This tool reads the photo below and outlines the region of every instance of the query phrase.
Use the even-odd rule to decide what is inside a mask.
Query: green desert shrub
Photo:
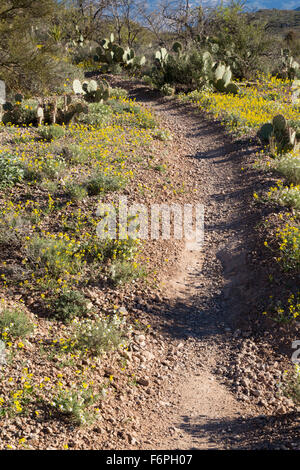
[[[50,307],[50,311],[51,315],[57,319],[67,323],[71,321],[76,317],[82,317],[86,315],[88,311],[87,305],[88,303],[87,299],[80,292],[76,290],[63,290],[51,303]]]
[[[109,276],[111,280],[115,285],[128,283],[144,277],[146,276],[146,272],[143,268],[139,266],[134,262],[129,261],[125,260],[115,260],[111,265],[109,269]]]
[[[116,191],[124,186],[125,182],[123,178],[119,176],[102,173],[97,173],[87,181],[86,186],[89,195],[92,196],[97,195],[101,193]]]
[[[50,141],[58,139],[64,136],[65,134],[65,129],[58,125],[53,125],[55,124],[52,125],[39,127],[38,132],[41,138],[47,141]]]
[[[73,183],[67,183],[65,189],[66,189],[66,193],[69,198],[74,201],[79,201],[83,199],[87,196],[87,190],[81,184]]]
[[[65,147],[58,149],[57,149],[56,153],[62,157],[66,162],[73,164],[84,164],[88,161],[90,157],[90,153],[84,146],[76,144],[71,144],[67,147]]]
[[[28,126],[37,122],[36,109],[37,111],[38,102],[34,100],[23,100],[17,104],[13,104],[12,110],[4,113],[2,117],[2,120],[5,125],[11,124],[17,126]]]
[[[92,405],[97,401],[99,401],[99,396],[95,394],[92,388],[90,386],[80,389],[73,388],[61,390],[52,398],[51,405],[54,410],[68,418],[71,423],[78,426],[87,425],[93,423],[96,418],[96,413]]]
[[[30,241],[27,247],[28,256],[32,265],[35,270],[46,270],[49,276],[53,278],[59,278],[63,273],[68,272],[71,274],[75,274],[79,272],[81,268],[81,261],[79,257],[75,257],[74,255],[77,249],[76,244],[70,247],[70,243],[64,239],[60,239],[46,238],[35,236]]]
[[[7,152],[5,152],[0,154],[0,188],[9,187],[21,181],[24,177],[24,170],[21,163],[19,158]]]
[[[119,348],[125,342],[124,335],[124,320],[116,316],[102,318],[95,321],[89,319],[78,323],[76,327],[74,340],[75,344],[75,347],[92,355],[97,356],[105,352]]]
[[[274,168],[285,177],[288,183],[292,183],[298,185],[300,184],[300,157],[293,155],[288,155],[279,159],[274,162]]]
[[[146,85],[150,87],[151,89],[154,85],[152,79],[149,75],[144,75],[142,78],[142,80],[145,84]]]
[[[116,88],[111,89],[110,97],[113,98],[118,99],[122,98],[126,98],[128,94],[127,90],[124,90],[126,89],[116,87]]]
[[[298,210],[300,210],[300,195],[299,186],[284,186],[280,184],[280,185],[271,188],[266,197],[267,199],[276,203],[282,206],[284,206]]]
[[[159,129],[155,129],[152,134],[154,138],[155,138],[162,141],[170,141],[172,140],[172,136],[168,130]]]
[[[5,309],[0,312],[0,332],[2,335],[2,337],[22,338],[30,335],[33,331],[34,327],[32,323],[24,312],[18,309]]]
[[[60,157],[56,157],[49,155],[43,156],[37,156],[34,162],[25,162],[23,166],[24,168],[24,178],[29,181],[35,181],[39,182],[44,179],[57,179],[63,176],[66,169],[66,165],[64,160]]]
[[[281,388],[283,392],[286,397],[292,399],[296,406],[300,406],[300,369],[299,364],[295,364],[294,368],[295,369],[289,372],[285,372],[282,383]]]
[[[175,89],[172,87],[167,83],[165,83],[160,89],[161,93],[165,96],[173,96],[175,92]]]
[[[89,113],[80,115],[79,121],[87,125],[94,127],[102,127],[108,124],[112,115],[111,107],[105,104],[97,103],[91,103],[89,106]]]

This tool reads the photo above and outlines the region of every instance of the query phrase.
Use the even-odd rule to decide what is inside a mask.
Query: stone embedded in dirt
[[[147,378],[145,378],[141,377],[136,380],[136,381],[139,385],[144,386],[148,386],[150,382]]]
[[[172,405],[168,402],[163,401],[159,401],[159,403],[160,405],[168,407]]]
[[[257,389],[251,389],[250,391],[252,392],[250,393],[256,397],[258,397],[262,395],[262,391]]]
[[[249,388],[250,384],[250,380],[245,377],[243,377],[240,381],[241,385],[242,385],[247,388]]]
[[[295,404],[294,404],[293,400],[286,397],[282,397],[282,401],[284,404],[286,406],[290,408],[294,408]]]
[[[136,438],[130,434],[128,434],[128,440],[131,445],[135,445],[137,442]]]
[[[268,406],[268,402],[262,399],[260,399],[258,403],[258,404],[267,408]]]
[[[122,439],[126,439],[126,433],[125,435],[124,431],[119,430],[117,433],[117,437],[121,438]]]
[[[287,408],[283,405],[279,405],[276,411],[277,413],[282,414],[286,413],[287,412]]]
[[[106,368],[104,371],[104,376],[107,377],[114,376],[114,370],[109,368]]]
[[[145,341],[146,337],[144,335],[140,334],[141,335],[136,335],[134,338],[135,342],[139,344],[140,345],[144,343],[145,343]]]
[[[99,434],[101,434],[102,430],[100,426],[97,426],[93,428],[93,432],[95,432]]]
[[[141,356],[146,362],[146,360],[149,361],[153,360],[155,358],[154,353],[153,355],[150,351],[144,350]]]
[[[166,360],[162,360],[164,361],[161,361],[161,364],[167,367],[171,366],[170,365],[170,362]]]
[[[172,435],[176,434],[180,434],[181,432],[182,431],[174,426],[173,426],[169,428],[170,434]]]
[[[121,307],[119,310],[119,313],[122,315],[128,315],[128,312],[126,308],[125,307]]]
[[[44,427],[42,430],[43,433],[46,434],[52,434],[53,430],[49,427]]]

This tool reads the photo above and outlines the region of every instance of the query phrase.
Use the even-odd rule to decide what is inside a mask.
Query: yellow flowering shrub
[[[299,111],[293,104],[291,98],[289,82],[268,76],[260,76],[255,85],[249,87],[241,85],[241,92],[236,95],[222,93],[218,93],[211,91],[195,91],[182,98],[191,100],[199,106],[199,108],[209,112],[216,118],[220,120],[232,131],[244,134],[254,130],[258,130],[261,125],[272,120],[275,115],[282,114],[289,120],[300,123],[300,118]]]

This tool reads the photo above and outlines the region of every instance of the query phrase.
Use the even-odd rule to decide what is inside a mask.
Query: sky
[[[270,9],[274,8],[279,9],[294,9],[300,7],[300,0],[247,0],[246,5],[251,9],[257,10],[258,9],[263,9],[267,8]]]
[[[266,9],[270,9],[274,8],[279,9],[294,9],[300,7],[300,0],[246,0],[246,5],[247,9],[251,10]],[[209,6],[210,5],[214,5],[220,2],[218,0],[200,0],[199,3]],[[156,0],[148,0],[148,4],[149,3],[155,4]],[[197,4],[197,0],[194,0],[194,3]]]

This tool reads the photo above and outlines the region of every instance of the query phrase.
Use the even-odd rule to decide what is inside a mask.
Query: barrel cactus
[[[14,97],[14,101],[12,102],[5,102],[3,105],[3,109],[4,113],[2,117],[2,121],[5,125],[10,123],[19,125],[20,124],[26,124],[26,115],[25,117],[26,112],[25,111],[22,107],[23,96],[20,94],[16,94]]]

